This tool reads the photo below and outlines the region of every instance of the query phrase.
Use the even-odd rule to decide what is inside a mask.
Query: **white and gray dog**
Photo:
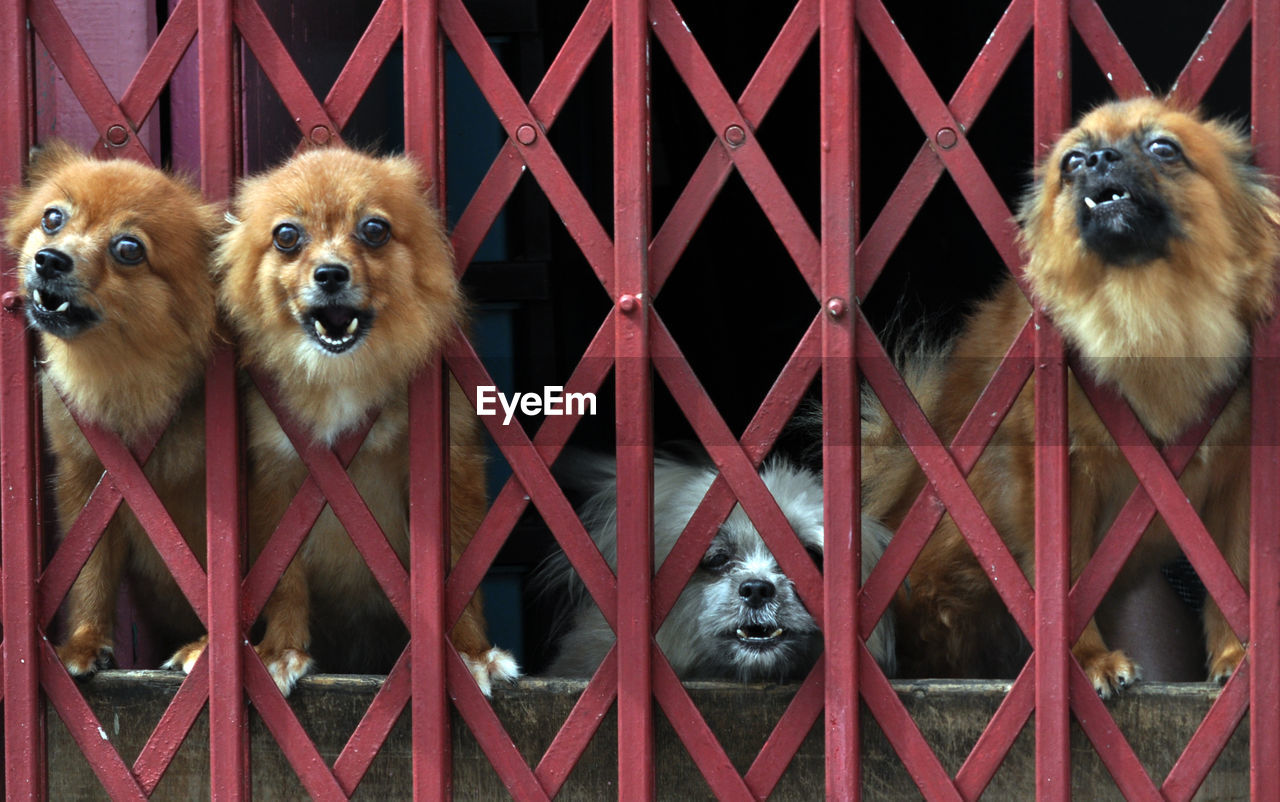
[[[822,634],[741,506],[735,504],[658,633],[657,642],[680,678],[723,678],[745,682],[790,680],[805,677],[822,650]],[[616,638],[563,553],[557,551],[540,567],[535,582],[547,590],[565,592],[571,600],[557,654],[546,672],[550,676],[577,677],[592,674]],[[654,558],[659,566],[669,553],[717,475],[714,467],[659,455],[654,466]],[[811,556],[821,565],[823,546],[823,490],[820,475],[780,459],[770,459],[760,470],[761,478]],[[591,494],[580,510],[581,519],[611,567],[616,568],[616,464],[610,457],[574,455],[567,470],[557,465],[568,484]],[[862,573],[864,582],[892,535],[883,525],[864,517],[862,524]],[[886,612],[867,643],[871,653],[890,676],[894,670],[894,631],[890,612]]]

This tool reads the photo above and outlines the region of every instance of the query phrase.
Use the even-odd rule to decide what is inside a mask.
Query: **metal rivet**
[[[0,306],[9,311],[16,311],[20,309],[22,304],[22,299],[19,293],[13,291],[9,291],[0,296]]]
[[[638,300],[636,296],[629,294],[623,294],[618,301],[618,306],[621,311],[625,313],[631,313],[638,307]]]
[[[725,131],[724,136],[725,140],[730,147],[737,147],[743,144],[746,139],[746,132],[741,126],[735,125],[731,125]]]
[[[323,145],[329,142],[332,135],[331,129],[324,125],[316,125],[311,131],[309,137],[312,142],[318,145]]]
[[[516,132],[516,138],[519,143],[526,146],[531,145],[537,140],[537,129],[532,125],[527,123],[519,126]]]
[[[118,147],[127,143],[130,135],[129,131],[124,125],[115,124],[108,128],[105,135],[105,139],[110,145]]]
[[[833,297],[826,303],[826,308],[831,317],[835,318],[839,318],[845,313],[846,309],[845,301],[841,298]]]
[[[938,131],[935,138],[938,145],[944,149],[949,149],[953,147],[957,144],[958,138],[955,130],[949,127],[944,127]]]

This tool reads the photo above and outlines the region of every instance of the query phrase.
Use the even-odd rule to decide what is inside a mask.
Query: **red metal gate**
[[[1034,588],[1026,582],[964,480],[1020,388],[1035,370],[1038,437],[1064,444],[1067,365],[1059,336],[1039,313],[1029,321],[951,448],[937,439],[894,370],[859,306],[941,175],[949,173],[1010,271],[1020,271],[1011,214],[965,135],[1027,37],[1034,45],[1035,142],[1042,147],[1069,123],[1070,32],[1074,28],[1121,97],[1149,91],[1095,0],[1012,0],[950,102],[939,94],[881,0],[800,0],[740,98],[730,96],[672,0],[590,0],[539,86],[526,102],[502,67],[461,0],[384,0],[328,95],[317,99],[255,0],[180,0],[127,90],[114,98],[53,0],[9,1],[0,20],[0,184],[18,183],[33,125],[32,34],[48,50],[96,127],[101,153],[151,160],[137,134],[188,48],[198,56],[200,183],[213,199],[229,195],[237,164],[236,37],[255,55],[305,137],[338,137],[396,40],[403,44],[405,144],[428,164],[442,165],[441,39],[455,47],[508,137],[453,232],[463,271],[526,169],[538,183],[614,303],[564,390],[594,392],[615,372],[621,544],[616,577],[602,560],[548,469],[579,420],[549,418],[533,437],[485,418],[513,471],[464,557],[447,576],[443,545],[432,541],[444,514],[442,370],[430,369],[413,386],[411,566],[382,565],[394,602],[411,623],[412,641],[337,761],[325,762],[247,644],[245,634],[305,528],[283,526],[248,576],[242,577],[233,358],[222,352],[209,371],[208,570],[182,545],[130,452],[107,432],[89,432],[108,474],[49,565],[40,560],[38,433],[32,399],[31,342],[20,314],[0,314],[0,484],[3,488],[3,683],[6,791],[15,798],[44,795],[43,699],[65,720],[105,788],[116,799],[150,794],[202,708],[209,703],[211,785],[219,798],[248,796],[247,701],[256,707],[310,794],[321,799],[350,796],[402,710],[411,712],[416,797],[437,799],[450,793],[449,707],[457,708],[513,796],[535,800],[556,795],[608,708],[618,705],[618,797],[654,796],[654,699],[720,798],[762,798],[770,793],[816,719],[823,716],[828,796],[859,797],[859,705],[865,703],[928,798],[978,798],[1034,711],[1038,798],[1070,795],[1069,722],[1076,718],[1127,798],[1190,799],[1248,711],[1254,797],[1271,798],[1280,784],[1280,512],[1280,423],[1263,402],[1254,404],[1252,591],[1243,588],[1211,544],[1175,482],[1195,444],[1155,450],[1125,406],[1094,387],[1090,394],[1142,481],[1080,581],[1070,585],[1064,522],[1067,502],[1066,447],[1037,448],[1037,558]],[[1145,525],[1157,511],[1165,518],[1250,653],[1161,785],[1152,782],[1069,651]],[[745,776],[737,772],[652,638],[735,500],[740,499],[826,634],[826,650]],[[620,638],[538,765],[527,765],[445,637],[522,513],[532,502],[552,530]],[[42,635],[110,514],[124,500],[137,512],[209,630],[211,643],[134,764],[127,767]],[[956,775],[945,770],[863,644],[946,507],[1000,581],[997,586],[1035,653]],[[819,304],[819,311],[741,438],[733,436],[652,303],[731,171],[743,177]],[[929,480],[867,586],[858,589],[858,377],[867,380],[907,436]],[[811,564],[755,472],[819,369],[823,380],[827,551],[823,575]],[[655,369],[722,471],[680,543],[654,575],[651,543],[652,375]],[[1252,38],[1252,122],[1263,168],[1280,172],[1280,0],[1227,0],[1172,91],[1198,101],[1247,27]],[[863,231],[853,188],[859,181],[859,53],[869,47],[886,69],[924,134],[918,154],[880,214]],[[546,134],[607,34],[612,56],[614,211],[610,234],[591,209]],[[651,232],[648,49],[665,50],[717,136],[667,218]],[[814,37],[819,41],[822,223],[812,231],[754,133]],[[343,466],[360,442],[356,437],[333,450],[303,449],[313,476],[295,501],[298,510],[353,501]],[[1260,330],[1252,378],[1256,399],[1280,398],[1280,328]],[[471,395],[492,380],[462,333],[446,353],[447,366]]]

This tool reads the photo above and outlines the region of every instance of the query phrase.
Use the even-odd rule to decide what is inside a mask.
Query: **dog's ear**
[[[38,183],[65,165],[78,161],[82,161],[89,158],[82,150],[61,139],[54,139],[32,147],[29,153],[29,162],[27,170],[27,180],[29,184]]]

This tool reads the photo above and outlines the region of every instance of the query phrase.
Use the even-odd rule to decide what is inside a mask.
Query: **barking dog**
[[[1251,163],[1248,139],[1241,131],[1154,99],[1142,99],[1101,105],[1061,138],[1037,172],[1020,214],[1028,284],[1092,379],[1122,395],[1157,446],[1171,442],[1207,415],[1214,399],[1237,384],[1248,365],[1251,328],[1273,309],[1278,201]],[[904,673],[915,676],[970,676],[981,672],[1001,604],[951,518],[945,517],[917,561],[898,605]],[[1249,388],[1246,380],[1238,386],[1179,483],[1242,582],[1248,579],[1249,485]],[[916,395],[945,443],[954,436],[1004,353],[1028,317],[1029,305],[1010,281],[974,313],[948,356],[921,371]],[[1071,570],[1076,579],[1137,482],[1133,472],[1073,377],[1069,387]],[[975,493],[1029,578],[1034,568],[1034,390],[1028,383],[968,479]],[[882,413],[864,436],[865,509],[896,528],[925,479]],[[1092,620],[1072,651],[1103,698],[1139,678],[1139,669],[1123,652],[1109,650]],[[1232,674],[1245,654],[1243,647],[1212,600],[1204,612],[1210,678],[1221,681]],[[1131,585],[1137,572],[1154,571],[1177,551],[1165,522],[1154,520],[1112,591]]]
[[[29,322],[38,333],[43,367],[40,376],[45,427],[56,464],[54,491],[62,532],[72,525],[104,470],[71,415],[115,433],[132,448],[170,420],[144,471],[198,559],[205,556],[203,374],[215,341],[215,298],[208,263],[220,218],[192,187],[153,168],[127,161],[98,162],[64,144],[53,144],[36,155],[27,187],[11,200],[6,232],[8,245],[17,253],[23,300]],[[127,574],[138,610],[166,647],[173,648],[200,635],[203,628],[127,504],[116,512],[69,592],[67,638],[57,652],[72,676],[87,677],[110,663],[113,651],[117,588]]]
[[[673,670],[682,678],[724,678],[747,682],[803,678],[822,650],[822,634],[741,506],[734,507],[656,637]],[[557,553],[541,568],[539,582],[549,589],[568,590],[574,602],[558,652],[547,673],[556,676],[590,676],[613,644],[614,635],[597,606],[590,599],[563,553]],[[654,545],[657,564],[666,558],[717,475],[715,468],[660,456],[654,466]],[[823,490],[820,476],[776,458],[762,466],[760,476],[812,558],[821,566],[823,550]],[[582,464],[568,468],[571,483],[575,473],[591,496],[580,510],[583,522],[611,566],[616,568],[616,466],[611,458],[582,457]],[[886,613],[867,642],[874,659],[891,675],[894,668],[894,631],[890,613]],[[862,523],[862,567],[865,580],[889,540],[889,531],[865,517]]]
[[[332,446],[342,435],[376,418],[366,441],[349,466],[349,474],[401,561],[408,564],[408,384],[415,373],[439,352],[465,314],[452,254],[438,215],[425,199],[423,178],[414,163],[403,157],[377,158],[341,147],[302,153],[275,170],[245,181],[236,200],[233,224],[218,248],[219,301],[239,337],[244,365],[273,382],[286,411],[317,442]],[[315,663],[326,671],[387,672],[406,644],[407,631],[335,515],[326,508],[263,611],[268,624],[259,651],[284,693]],[[259,552],[308,473],[261,396],[250,390],[246,401],[252,466],[250,489],[251,551]],[[449,407],[450,543],[456,561],[485,513],[483,458],[474,411],[455,385]],[[452,640],[486,694],[492,679],[512,678],[519,672],[511,655],[488,644],[478,594],[453,631]]]

